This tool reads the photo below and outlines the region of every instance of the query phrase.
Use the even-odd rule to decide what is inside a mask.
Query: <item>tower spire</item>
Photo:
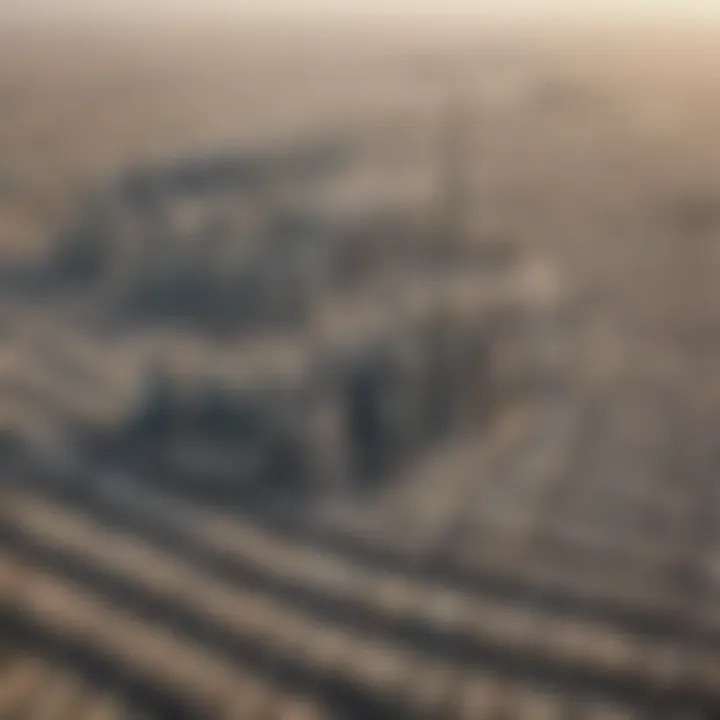
[[[437,238],[441,257],[447,259],[453,256],[468,240],[467,235],[469,230],[470,210],[472,206],[472,141],[473,121],[471,109],[466,99],[459,96],[452,96],[446,103],[442,111],[439,138],[439,173],[437,189]]]

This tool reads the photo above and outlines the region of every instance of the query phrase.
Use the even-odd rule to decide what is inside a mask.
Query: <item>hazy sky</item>
[[[525,13],[539,14],[561,11],[576,14],[618,12],[697,12],[720,11],[720,0],[238,0],[234,3],[230,0],[224,0],[225,5],[250,6],[257,2],[262,5],[280,8],[335,11],[354,10],[409,11],[439,13],[477,13],[485,15],[494,15]],[[223,4],[223,0],[215,0],[219,4]]]
[[[720,15],[720,0],[0,0],[0,9],[10,13],[68,17],[85,15],[147,12],[151,10],[174,14],[242,13],[359,14],[471,15],[498,17],[524,15],[549,15],[558,13],[592,17],[599,14],[646,15]]]

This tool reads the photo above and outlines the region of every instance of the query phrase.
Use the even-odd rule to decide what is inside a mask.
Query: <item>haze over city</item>
[[[0,719],[23,720],[716,720],[720,719],[720,31],[715,1],[671,0],[0,0]]]

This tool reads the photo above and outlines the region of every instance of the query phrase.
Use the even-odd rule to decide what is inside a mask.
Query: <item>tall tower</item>
[[[440,123],[438,143],[438,168],[436,204],[434,221],[437,235],[438,251],[439,257],[447,260],[451,258],[468,243],[474,201],[473,192],[474,149],[473,136],[473,112],[468,102],[461,98],[451,98],[444,107]]]

